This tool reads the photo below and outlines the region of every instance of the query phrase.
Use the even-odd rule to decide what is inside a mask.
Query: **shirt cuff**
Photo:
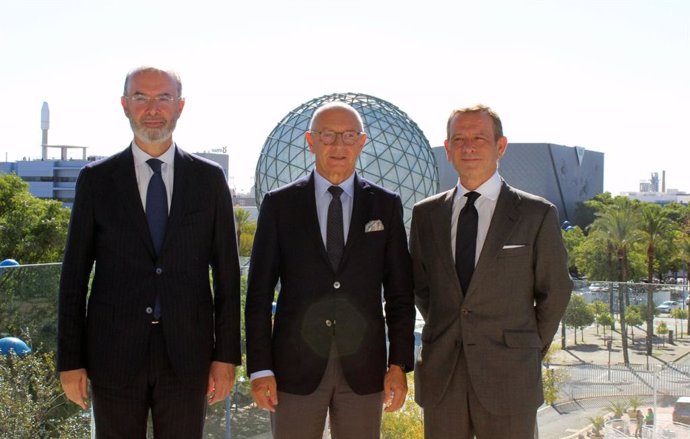
[[[270,370],[259,370],[261,371],[254,372],[250,374],[250,381],[254,381],[256,379],[270,376],[274,376],[274,373]]]

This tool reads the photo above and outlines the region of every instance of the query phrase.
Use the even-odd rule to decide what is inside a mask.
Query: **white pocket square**
[[[511,249],[525,247],[525,245],[505,245],[504,244],[503,249]]]
[[[372,220],[365,224],[365,233],[371,232],[382,231],[384,230],[384,226],[381,220],[376,219],[378,220]]]

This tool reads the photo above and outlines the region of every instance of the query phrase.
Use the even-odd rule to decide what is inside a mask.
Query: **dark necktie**
[[[168,208],[166,188],[162,178],[161,169],[162,161],[155,159],[150,159],[146,161],[154,173],[149,182],[146,198],[146,209],[145,211],[150,233],[157,256],[161,249],[165,235],[168,217]],[[158,295],[156,295],[153,316],[157,321],[161,315],[161,309]]]
[[[456,255],[455,262],[456,270],[463,292],[466,293],[471,280],[475,264],[476,246],[478,223],[478,213],[474,204],[480,194],[476,192],[469,192],[465,195],[467,198],[467,202],[460,212],[457,225],[456,240]]]
[[[328,256],[334,271],[338,268],[343,253],[344,245],[343,218],[342,203],[340,199],[343,189],[337,186],[331,186],[328,190],[333,196],[328,208],[326,236],[326,247]]]

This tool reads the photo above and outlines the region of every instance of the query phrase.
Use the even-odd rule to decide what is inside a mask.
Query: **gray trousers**
[[[278,382],[278,404],[271,416],[272,431],[274,439],[322,439],[324,431],[327,412],[330,420],[330,431],[332,439],[379,439],[383,404],[383,392],[364,395],[358,395],[349,386],[343,374],[335,347],[333,342],[325,373],[317,389],[310,395],[299,395],[282,392]]]

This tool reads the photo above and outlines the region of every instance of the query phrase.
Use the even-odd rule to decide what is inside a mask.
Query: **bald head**
[[[178,96],[176,97],[182,97],[182,86],[180,77],[175,71],[171,70],[165,70],[157,68],[150,66],[141,66],[132,70],[127,74],[124,85],[123,95],[128,97],[128,88],[130,84],[132,79],[136,76],[142,73],[152,73],[157,74],[168,77],[176,84],[176,88]]]
[[[346,112],[350,113],[357,119],[358,123],[358,127],[357,131],[364,131],[363,121],[359,113],[351,106],[343,102],[338,101],[334,101],[323,105],[315,110],[310,121],[309,128],[310,131],[314,130],[318,125],[319,119],[322,117],[323,113],[336,110],[340,112]]]

